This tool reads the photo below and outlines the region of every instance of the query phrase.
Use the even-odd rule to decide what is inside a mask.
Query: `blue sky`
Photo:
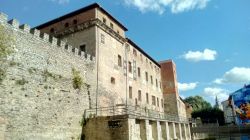
[[[113,1],[109,0],[24,0],[1,0],[0,5],[0,11],[8,14],[10,18],[16,18],[22,23],[26,23],[32,26],[38,25],[47,21],[95,2],[101,5],[128,28],[127,36],[136,42],[142,48],[158,61],[169,59],[173,59],[177,66],[178,80],[180,84],[179,88],[181,96],[186,97],[194,95],[200,95],[213,104],[216,95],[222,100],[226,99],[228,94],[242,87],[246,83],[250,83],[250,56],[248,55],[250,52],[250,0],[117,0]]]

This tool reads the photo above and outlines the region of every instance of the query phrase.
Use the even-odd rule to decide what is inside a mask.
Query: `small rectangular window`
[[[140,67],[138,67],[138,77],[142,76],[141,75]]]
[[[161,100],[161,104],[162,108],[164,107],[164,103],[162,98]]]
[[[111,22],[110,25],[111,29],[113,29],[113,24]]]
[[[106,23],[106,18],[103,18],[103,23],[107,24]]]
[[[114,84],[115,84],[115,78],[113,77],[111,77],[111,83]]]
[[[118,55],[118,66],[122,67],[122,59],[120,55]]]
[[[151,80],[151,84],[153,84],[153,79],[152,75],[150,76]]]
[[[149,96],[147,92],[146,95],[146,102],[149,103]]]
[[[157,98],[157,105],[159,108],[159,98]]]
[[[129,86],[129,98],[132,99],[132,88],[133,87]]]
[[[79,47],[80,49],[80,51],[85,52],[86,52],[86,45],[84,44]]]
[[[134,48],[133,51],[134,56],[137,56],[137,52]]]
[[[128,69],[131,74],[132,72],[132,64],[129,60],[128,65]]]
[[[156,105],[156,103],[155,96],[152,96],[152,105]]]
[[[101,34],[101,43],[105,44],[105,35],[103,34]]]
[[[158,87],[158,80],[156,78],[156,87]]]
[[[141,101],[141,90],[138,90],[138,100]]]

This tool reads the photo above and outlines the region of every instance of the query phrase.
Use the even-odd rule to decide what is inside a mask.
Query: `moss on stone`
[[[74,68],[72,68],[72,72],[73,78],[72,77],[73,87],[75,89],[81,89],[81,88],[83,85],[83,80],[81,76],[80,77],[80,72],[78,71]]]

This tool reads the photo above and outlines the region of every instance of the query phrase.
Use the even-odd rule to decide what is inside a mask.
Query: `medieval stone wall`
[[[95,62],[94,58],[89,55],[83,56],[78,54],[78,50],[74,49],[70,46],[46,34],[42,34],[37,30],[30,30],[29,25],[23,25],[19,26],[18,20],[12,20],[7,23],[7,15],[0,13],[0,24],[3,28],[4,35],[9,34],[13,40],[11,47],[13,48],[11,53],[1,63],[1,68],[4,72],[4,76],[0,86],[0,139],[11,140],[30,139],[34,140],[45,139],[55,140],[70,139],[78,139],[82,131],[82,119],[84,114],[84,110],[95,106],[95,101],[96,80]]]

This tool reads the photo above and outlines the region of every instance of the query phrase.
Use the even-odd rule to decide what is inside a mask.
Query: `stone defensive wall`
[[[79,139],[81,135],[84,111],[86,109],[93,108],[95,104],[96,81],[95,58],[81,52],[64,42],[61,41],[54,37],[42,33],[38,30],[32,29],[26,24],[20,25],[16,19],[8,20],[8,16],[0,12],[0,36],[7,36],[9,45],[5,49],[1,50],[1,54],[6,54],[6,57],[1,57],[0,62],[0,140],[28,140],[26,139],[34,140],[46,139],[53,140],[68,140]]]

